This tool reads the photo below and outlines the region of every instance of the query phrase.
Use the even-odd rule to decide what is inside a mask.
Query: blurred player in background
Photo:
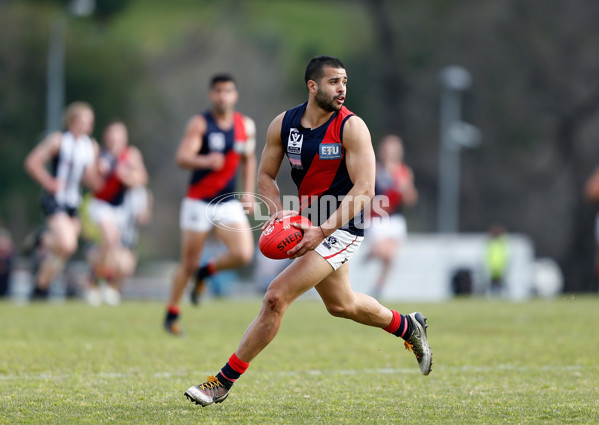
[[[96,161],[98,153],[98,144],[90,137],[94,123],[94,114],[91,106],[83,102],[74,102],[66,108],[65,114],[66,132],[52,132],[30,152],[25,160],[25,169],[42,187],[42,208],[45,218],[45,230],[39,237],[41,260],[34,281],[34,287],[31,295],[31,299],[47,299],[50,285],[57,274],[62,271],[66,262],[77,249],[80,224],[77,211],[81,201],[81,183],[85,184],[93,188],[100,185]],[[46,164],[50,164],[50,170],[46,170]]]
[[[282,162],[286,154],[290,162],[292,178],[297,185],[301,204],[307,199],[316,202],[318,212],[323,203],[335,198],[337,202],[323,217],[311,216],[312,226],[300,227],[305,232],[302,241],[288,253],[296,259],[270,283],[263,300],[262,309],[246,330],[237,349],[216,376],[209,376],[206,382],[189,388],[184,394],[191,400],[203,406],[224,401],[234,383],[246,370],[251,362],[277,335],[285,312],[294,300],[311,288],[316,289],[330,314],[384,330],[404,339],[406,348],[414,351],[422,373],[428,376],[432,362],[432,355],[427,339],[425,318],[419,311],[406,316],[383,306],[370,296],[354,292],[349,281],[349,261],[363,240],[362,211],[374,196],[375,176],[375,157],[368,128],[364,122],[343,106],[346,94],[347,74],[343,65],[336,57],[320,56],[312,59],[306,69],[305,80],[309,95],[307,102],[278,115],[269,126],[266,145],[262,153],[258,176],[259,193],[273,203],[272,216],[266,225],[298,212],[284,210],[276,180]],[[261,391],[267,395],[272,390],[265,386]],[[196,356],[202,360],[202,352]]]
[[[6,229],[0,226],[0,298],[7,297],[10,293],[10,284],[15,254],[13,241],[10,232]]]
[[[190,119],[177,151],[176,160],[179,167],[192,171],[186,196],[181,203],[180,223],[182,242],[181,259],[174,276],[164,324],[167,332],[178,336],[181,332],[179,318],[183,294],[190,278],[194,279],[191,297],[192,304],[198,304],[201,295],[205,288],[205,280],[217,271],[239,267],[251,262],[254,250],[254,240],[243,206],[252,203],[255,186],[256,165],[255,152],[255,125],[252,119],[235,111],[238,95],[236,83],[231,75],[219,74],[213,77],[210,83],[209,99],[211,103],[211,109]],[[227,248],[226,252],[202,266],[198,267],[204,245],[211,231]],[[241,170],[244,195],[241,203],[234,195],[238,170]]]
[[[148,225],[152,221],[153,201],[153,194],[147,187],[139,186],[130,189],[125,196],[124,207],[125,212],[121,230],[121,240],[123,247],[133,250],[137,246],[139,237],[139,227]]]
[[[584,192],[585,198],[590,202],[594,204],[597,209],[595,220],[595,226],[594,233],[596,246],[596,250],[594,267],[594,271],[595,279],[599,279],[599,168],[597,168],[588,179],[585,185]]]
[[[488,238],[485,244],[484,262],[485,268],[489,283],[488,290],[489,295],[496,296],[501,296],[505,291],[506,280],[509,267],[510,254],[508,237],[506,228],[502,224],[496,223],[491,225],[488,231]]]
[[[136,214],[130,199],[138,188],[143,191],[149,178],[139,149],[129,144],[128,129],[122,121],[114,121],[105,128],[103,135],[104,147],[100,155],[98,167],[102,180],[102,186],[95,191],[89,207],[90,218],[100,229],[101,238],[98,248],[92,251],[89,256],[92,272],[92,285],[88,293],[88,301],[95,306],[103,300],[109,304],[114,305],[120,303],[120,290],[124,279],[133,273],[136,261],[134,256],[127,245],[127,241],[123,239],[125,231],[131,232],[129,222]],[[98,287],[99,282],[107,284]]]
[[[382,263],[382,269],[372,289],[371,293],[375,298],[379,298],[387,282],[388,275],[399,248],[405,242],[407,235],[407,224],[402,211],[404,207],[414,206],[418,199],[418,193],[415,187],[413,173],[409,166],[404,163],[404,149],[402,139],[395,135],[386,135],[381,141],[378,148],[375,191],[376,195],[385,196],[388,201],[388,206],[381,209],[388,215],[382,216],[373,213],[368,233],[371,248],[366,259],[380,259]]]

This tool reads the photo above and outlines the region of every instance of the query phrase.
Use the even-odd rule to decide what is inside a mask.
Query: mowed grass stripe
[[[584,373],[585,367],[579,365],[565,366],[549,366],[530,367],[522,366],[516,367],[512,365],[497,365],[494,367],[468,366],[458,367],[441,367],[441,373],[445,372],[449,372],[453,373],[460,372],[470,373],[474,374],[483,372],[488,373],[501,373],[505,371],[515,371],[521,373],[558,372],[580,371]],[[330,376],[341,375],[385,375],[420,374],[420,370],[413,368],[383,369],[339,370],[302,370],[281,372],[261,372],[274,378],[278,376],[291,376],[304,375],[307,377],[325,375]],[[60,380],[72,379],[74,375],[68,374],[59,375],[43,374],[38,375],[0,375],[0,380]],[[176,377],[204,377],[214,371],[206,371],[202,372],[194,371],[192,372],[156,372],[151,375],[153,378],[172,379]],[[137,376],[137,373],[105,372],[106,373],[88,374],[86,378],[105,379],[128,379]]]

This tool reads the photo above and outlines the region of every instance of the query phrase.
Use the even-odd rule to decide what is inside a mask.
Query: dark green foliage
[[[596,27],[599,3],[593,0],[562,1],[548,8],[545,0],[521,0],[508,2],[460,0],[395,1],[387,0],[340,1],[292,0],[281,1],[133,0],[97,0],[96,17],[68,19],[66,100],[84,99],[94,104],[97,115],[96,137],[107,120],[118,117],[129,122],[133,141],[144,149],[157,201],[158,217],[175,217],[185,179],[184,172],[175,168],[171,159],[188,117],[207,107],[205,87],[210,74],[224,70],[236,74],[241,85],[240,110],[256,119],[260,151],[267,127],[276,114],[305,100],[304,66],[313,55],[328,54],[340,57],[349,69],[348,106],[368,123],[375,145],[383,134],[390,131],[401,133],[420,194],[420,204],[407,212],[410,231],[429,232],[436,231],[439,128],[439,71],[452,63],[468,68],[474,83],[464,98],[464,118],[482,129],[483,143],[478,149],[463,152],[460,209],[460,231],[483,233],[491,222],[502,221],[510,231],[528,234],[534,241],[537,255],[558,258],[565,267],[567,287],[580,290],[595,290],[591,274],[594,206],[581,197],[582,186],[599,160],[599,149],[595,135],[599,133],[598,34]],[[50,23],[66,10],[67,0],[0,1],[0,153],[11,161],[0,169],[0,222],[5,222],[18,237],[33,225],[13,217],[36,217],[37,187],[21,172],[24,155],[43,134],[45,118],[45,62]],[[156,256],[173,256],[179,246],[175,221],[160,220],[150,229],[148,249]],[[280,186],[289,192],[293,186],[283,177]]]

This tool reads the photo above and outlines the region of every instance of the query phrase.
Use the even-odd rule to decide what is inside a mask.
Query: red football
[[[303,230],[296,228],[290,224],[297,223],[310,226],[312,225],[309,219],[300,215],[284,217],[281,221],[276,221],[264,229],[259,240],[259,248],[263,255],[272,259],[282,259],[289,258],[287,252],[297,245],[303,239]]]

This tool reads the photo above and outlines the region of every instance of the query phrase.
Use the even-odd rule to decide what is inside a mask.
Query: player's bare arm
[[[254,121],[248,117],[244,117],[244,122],[247,138],[245,145],[244,151],[241,157],[241,172],[243,180],[243,188],[244,194],[242,200],[244,207],[253,205],[253,194],[255,190],[256,173],[257,163],[255,152],[256,136],[256,127]]]
[[[345,224],[362,210],[374,198],[376,163],[369,130],[363,120],[355,115],[347,120],[344,129],[343,145],[345,150],[346,164],[350,178],[353,183],[353,187],[345,197],[338,208],[321,227],[327,236]]]
[[[129,156],[126,163],[121,166],[119,165],[116,171],[119,178],[126,186],[133,187],[146,185],[148,180],[148,174],[143,159],[142,155],[138,148],[131,146],[129,148]]]
[[[32,150],[25,159],[24,165],[26,172],[44,188],[48,193],[55,194],[60,188],[61,182],[51,175],[47,170],[45,166],[49,161],[59,153],[62,135],[60,132],[54,132],[49,135]]]
[[[344,198],[339,207],[320,227],[309,227],[295,226],[304,229],[304,236],[301,243],[288,252],[295,258],[303,255],[309,251],[315,249],[325,238],[344,225],[356,215],[371,201],[374,196],[375,175],[376,169],[375,156],[369,131],[362,119],[353,115],[346,123],[344,129],[343,144],[345,151],[345,159],[349,175],[353,184],[352,188]]]
[[[257,178],[259,194],[269,200],[268,207],[272,218],[263,226],[265,227],[273,221],[288,215],[297,214],[297,212],[284,211],[280,198],[280,192],[276,180],[284,154],[280,135],[283,118],[286,113],[280,113],[271,123],[267,131],[267,137],[266,144],[262,153]]]
[[[412,206],[416,204],[418,200],[418,192],[415,186],[414,179],[414,174],[410,168],[407,181],[405,185],[401,190],[403,197],[403,202],[408,206]]]
[[[104,183],[104,179],[102,174],[100,170],[99,161],[99,155],[100,149],[98,144],[95,139],[91,139],[93,152],[93,161],[85,167],[84,173],[82,179],[82,184],[94,191],[98,190],[102,187]]]
[[[224,163],[224,156],[220,153],[212,153],[205,155],[197,155],[202,146],[202,139],[206,131],[207,125],[205,119],[201,115],[197,115],[191,118],[186,128],[185,133],[179,145],[176,155],[176,162],[179,167],[187,169],[218,169],[222,167]]]
[[[585,185],[584,192],[586,199],[591,202],[595,202],[599,201],[599,168],[597,168],[588,180]]]

